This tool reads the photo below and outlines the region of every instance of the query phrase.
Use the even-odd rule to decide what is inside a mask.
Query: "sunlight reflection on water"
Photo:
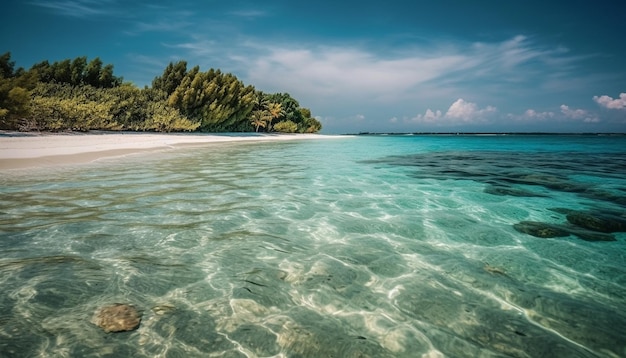
[[[597,161],[582,173],[575,161],[553,173],[548,172],[558,154],[528,154],[510,171],[511,156],[479,152],[487,145],[469,140],[460,144],[473,154],[428,153],[428,145],[442,147],[441,138],[350,138],[333,141],[226,145],[183,149],[157,154],[110,160],[38,175],[33,170],[2,173],[0,264],[0,356],[65,356],[88,355],[144,356],[270,356],[303,357],[336,356],[402,357],[473,356],[618,356],[626,354],[622,333],[626,328],[624,233],[614,233],[615,242],[587,242],[574,237],[541,239],[515,231],[512,225],[525,220],[564,223],[565,215],[548,209],[558,207],[581,209],[603,207],[622,211],[626,176],[624,159],[607,154],[606,167]],[[136,331],[106,334],[88,320],[99,307],[116,302],[131,303],[141,309],[142,323]],[[514,191],[492,194],[485,189],[506,179]],[[527,184],[535,162],[545,162],[538,182]],[[562,190],[544,182],[551,174]],[[592,190],[575,189],[593,182]],[[519,149],[519,141],[511,141],[509,147]],[[542,196],[525,196],[529,190]]]

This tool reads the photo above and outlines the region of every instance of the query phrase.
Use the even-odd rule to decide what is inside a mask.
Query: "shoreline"
[[[335,138],[339,137],[316,134],[270,134],[232,135],[206,134],[126,132],[70,133],[46,133],[28,134],[16,132],[3,132],[0,138],[0,170],[22,169],[88,163],[100,159],[180,147],[188,145],[196,145],[237,142],[271,141]]]

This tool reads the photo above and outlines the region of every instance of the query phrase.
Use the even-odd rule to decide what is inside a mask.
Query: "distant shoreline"
[[[336,138],[340,136],[333,136],[314,134],[283,134],[249,133],[202,134],[192,133],[173,133],[169,134],[138,132],[95,132],[27,133],[2,131],[0,135],[0,170],[20,169],[86,163],[100,159],[150,151],[154,151],[191,145],[200,145],[217,143],[261,141],[273,141]]]

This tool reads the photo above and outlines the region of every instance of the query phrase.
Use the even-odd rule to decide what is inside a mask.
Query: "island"
[[[160,76],[155,77],[151,85],[141,88],[115,75],[113,64],[105,64],[97,57],[89,61],[85,56],[50,63],[46,60],[33,65],[30,69],[16,68],[10,52],[0,55],[0,129],[20,131],[74,131],[83,132],[95,130],[157,132],[251,132],[318,133],[322,127],[321,123],[312,116],[310,109],[303,107],[287,93],[265,93],[250,85],[246,85],[234,75],[214,68],[202,72],[198,65],[188,70],[187,61],[170,62]]]

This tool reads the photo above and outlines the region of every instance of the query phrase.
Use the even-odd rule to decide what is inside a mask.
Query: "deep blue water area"
[[[176,148],[51,169],[6,170],[0,173],[0,357],[50,356],[221,357],[626,357],[626,137],[589,135],[547,136],[455,136],[390,135],[268,142],[224,143]],[[95,324],[94,315],[101,307],[118,303],[133,305],[142,317],[137,330],[109,334]]]

